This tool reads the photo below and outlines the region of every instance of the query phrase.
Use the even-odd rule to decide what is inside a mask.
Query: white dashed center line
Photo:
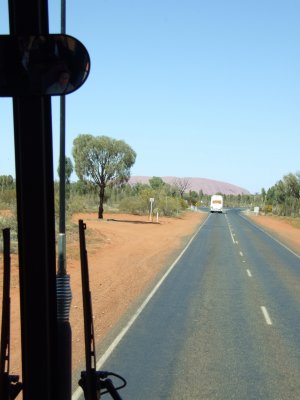
[[[235,239],[235,235],[232,230],[230,223],[229,223],[227,215],[225,215],[226,220],[227,222],[231,237],[233,243],[235,244],[237,243]]]
[[[252,277],[251,271],[248,269],[247,268],[247,273],[249,277]]]
[[[270,317],[266,308],[267,307],[261,306],[261,309],[264,316],[265,320],[268,325],[272,325],[272,321]]]

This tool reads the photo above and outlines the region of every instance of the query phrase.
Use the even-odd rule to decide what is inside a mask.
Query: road
[[[102,369],[114,371],[125,377],[129,383],[120,393],[123,399],[138,400],[174,399],[271,400],[291,400],[300,398],[300,260],[297,256],[254,225],[235,210],[228,210],[227,214],[211,214],[178,261],[172,267],[153,295],[149,297],[132,324],[128,325],[121,339],[113,345],[105,362],[97,365]]]

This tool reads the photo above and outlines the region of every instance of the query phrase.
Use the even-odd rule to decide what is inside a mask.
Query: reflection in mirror
[[[90,69],[90,60],[88,52],[81,42],[71,36],[59,34],[53,34],[51,35],[38,35],[22,36],[0,35],[0,97],[6,97],[36,95],[65,95],[78,89],[84,83],[88,76]]]

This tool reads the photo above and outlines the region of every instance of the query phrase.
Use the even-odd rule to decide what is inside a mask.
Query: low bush
[[[0,209],[5,209],[14,210],[16,206],[16,193],[15,189],[6,189],[8,190],[1,191],[0,194]]]
[[[123,212],[130,213],[134,215],[144,215],[148,213],[149,213],[149,204],[143,199],[137,196],[132,196],[134,197],[130,197],[122,199],[119,204],[119,210]]]
[[[98,211],[99,203],[99,198],[98,196],[93,194],[85,195],[80,195],[74,194],[76,195],[71,195],[68,200],[67,198],[66,205],[66,210],[67,214],[72,215],[73,213],[86,212],[96,212]]]
[[[265,214],[269,214],[272,213],[273,209],[273,206],[269,204],[268,205],[264,205],[264,208],[263,206],[262,210]]]

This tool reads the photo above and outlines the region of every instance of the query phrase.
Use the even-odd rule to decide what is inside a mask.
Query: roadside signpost
[[[152,223],[153,219],[153,204],[155,199],[153,198],[149,198],[150,204],[150,215],[149,219]]]

